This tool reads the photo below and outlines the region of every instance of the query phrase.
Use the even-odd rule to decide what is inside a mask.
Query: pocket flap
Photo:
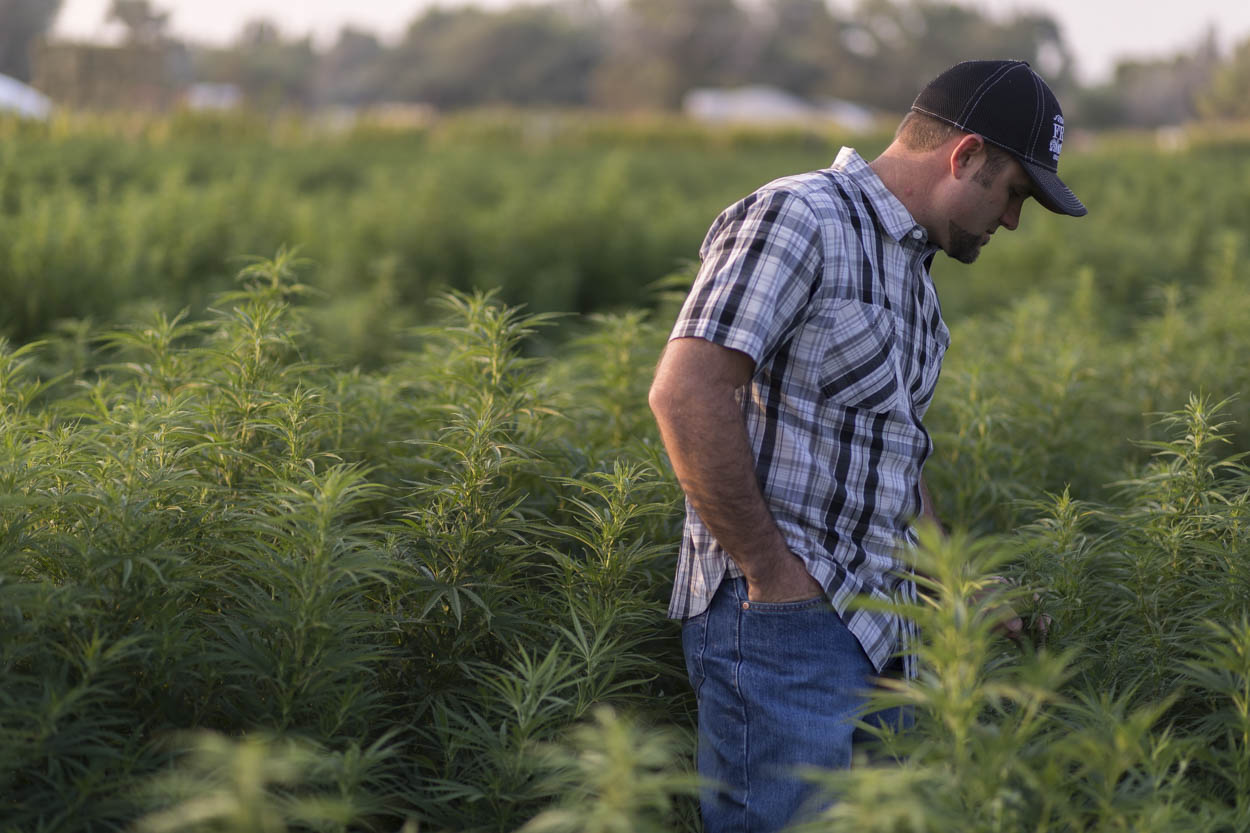
[[[894,405],[899,388],[893,313],[878,305],[848,299],[837,302],[831,313],[829,339],[821,361],[820,381],[822,394],[832,401],[843,406],[878,411],[889,411]]]

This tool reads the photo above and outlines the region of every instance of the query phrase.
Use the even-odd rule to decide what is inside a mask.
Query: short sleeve
[[[812,209],[803,199],[782,189],[758,191],[730,207],[712,225],[701,249],[702,265],[669,338],[696,337],[746,353],[759,366],[798,324],[820,280],[824,259],[821,227]]]

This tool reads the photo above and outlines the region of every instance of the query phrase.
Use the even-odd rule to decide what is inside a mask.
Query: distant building
[[[686,114],[701,121],[717,123],[728,122],[743,122],[766,123],[801,121],[809,118],[811,107],[799,97],[777,88],[758,85],[733,89],[716,89],[704,88],[691,90],[684,98],[683,109]]]
[[[244,102],[243,92],[238,85],[227,83],[201,83],[190,84],[184,93],[182,102],[186,108],[195,111],[227,111],[240,108]]]
[[[876,124],[876,116],[868,109],[852,102],[829,98],[812,103],[781,89],[763,85],[757,85],[731,89],[718,89],[704,88],[691,90],[683,99],[683,111],[692,118],[709,123],[765,124],[830,123],[857,132],[871,129]]]
[[[33,56],[34,84],[62,105],[77,109],[100,110],[165,110],[174,102],[179,84],[171,69],[178,52],[161,46],[129,45],[112,46],[84,43],[58,41],[41,44]]]
[[[873,129],[879,125],[879,115],[859,104],[841,99],[831,98],[822,98],[817,101],[816,110],[819,115],[830,120],[847,129],[856,132],[865,132]]]
[[[52,100],[34,88],[18,80],[6,75],[0,74],[0,113],[14,113],[25,118],[38,119],[47,119],[52,111]]]

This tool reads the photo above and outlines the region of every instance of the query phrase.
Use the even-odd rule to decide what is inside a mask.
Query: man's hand
[[[1027,634],[1025,621],[1010,604],[1000,603],[987,612],[994,624],[993,631],[1016,642],[1020,642]],[[1051,622],[1051,616],[1040,612],[1033,623],[1032,632],[1038,647],[1045,644]],[[990,576],[992,585],[974,594],[972,598],[974,605],[994,590],[993,585],[1011,585],[1010,580],[1000,576]],[[1040,595],[1034,592],[1033,597],[1034,602],[1040,601]]]
[[[767,569],[758,570],[747,577],[748,599],[755,602],[774,603],[781,603],[807,600],[823,594],[823,589],[819,583],[811,577],[801,559],[790,552],[766,563]]]

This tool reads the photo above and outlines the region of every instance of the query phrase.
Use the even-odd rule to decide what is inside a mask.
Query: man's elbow
[[[679,395],[672,384],[665,377],[657,375],[650,388],[648,396],[648,404],[657,422],[663,425],[679,408]]]
[[[682,338],[670,342],[660,360],[648,397],[649,405],[661,428],[691,419],[700,419],[710,413],[719,413],[735,408],[735,390],[748,382],[753,371],[753,361],[747,354],[697,338]]]

